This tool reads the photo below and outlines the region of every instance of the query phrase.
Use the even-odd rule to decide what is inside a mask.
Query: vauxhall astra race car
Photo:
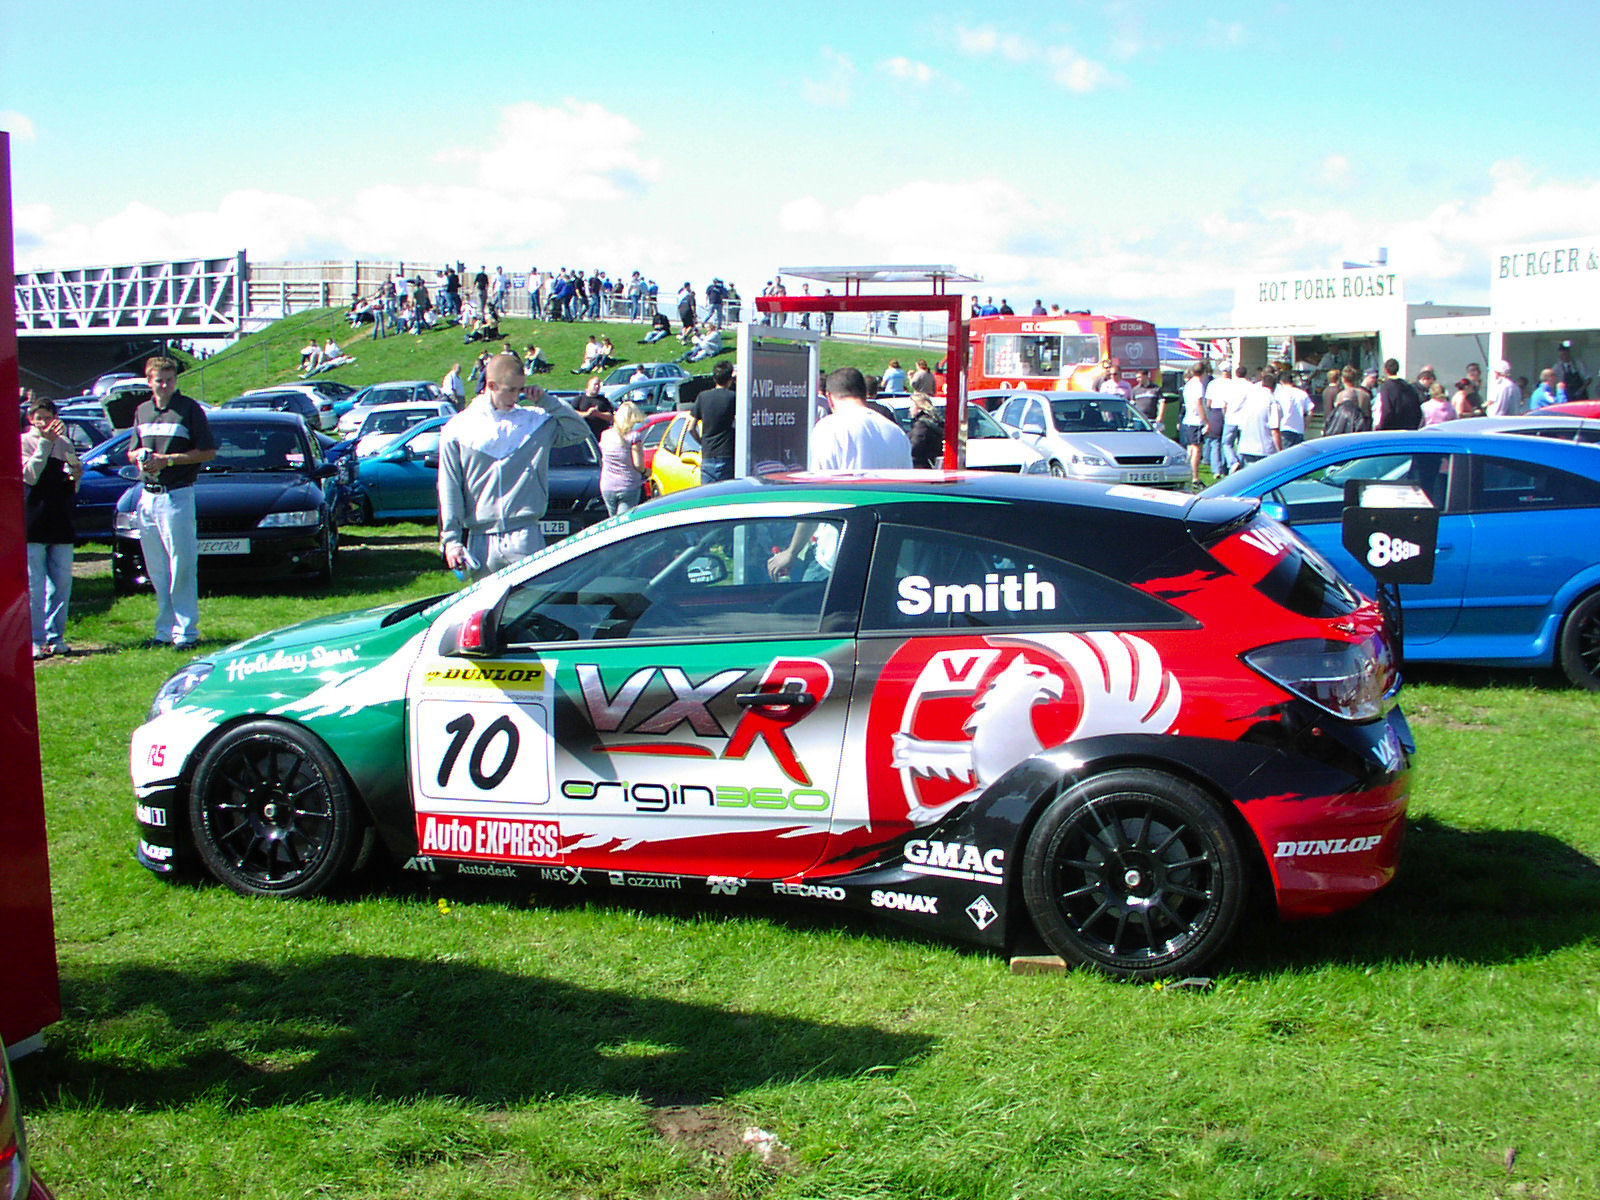
[[[1382,615],[1255,502],[983,473],[907,473],[856,477],[772,477],[695,489],[588,529],[454,595],[299,624],[231,646],[184,667],[164,685],[130,749],[143,864],[163,874],[196,864],[239,893],[300,897],[327,889],[374,839],[414,870],[719,896],[754,895],[884,912],[942,935],[1004,950],[1035,934],[1067,960],[1136,979],[1192,972],[1226,942],[1247,910],[1297,917],[1343,910],[1392,879],[1403,834],[1412,746]],[[798,532],[802,551],[786,572],[768,560]]]

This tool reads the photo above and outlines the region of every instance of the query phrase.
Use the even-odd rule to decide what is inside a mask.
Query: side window
[[[1600,505],[1600,483],[1554,468],[1526,462],[1481,456],[1474,460],[1476,470],[1470,508],[1474,512],[1506,512],[1545,508],[1591,507]]]
[[[880,527],[870,571],[862,626],[874,630],[1002,629],[1016,627],[1061,626],[1125,627],[1182,624],[1185,619],[1168,605],[1129,586],[1064,560],[1023,548],[939,530],[887,525]]]
[[[1445,511],[1452,456],[1440,453],[1403,453],[1363,457],[1321,467],[1282,485],[1271,494],[1271,498],[1285,507],[1289,525],[1341,521],[1344,506],[1345,484],[1352,480],[1361,480],[1414,483],[1425,491],[1437,509]]]
[[[439,449],[441,429],[432,429],[420,433],[413,437],[407,444],[412,454],[418,457],[428,454],[436,454]]]
[[[644,533],[584,554],[525,581],[509,594],[501,613],[501,631],[511,646],[570,641],[647,638],[699,641],[745,636],[805,636],[818,635],[842,522],[816,522],[813,536],[786,579],[770,580],[766,566],[774,548],[788,545],[796,529],[794,520],[736,520],[709,522]]]

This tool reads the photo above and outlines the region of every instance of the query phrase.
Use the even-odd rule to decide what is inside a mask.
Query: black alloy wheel
[[[1030,836],[1025,852],[1022,884],[1028,909],[1045,943],[1070,963],[1092,966],[1114,977],[1147,980],[1194,972],[1231,938],[1240,918],[1247,883],[1245,863],[1232,830],[1208,795],[1182,780],[1148,769],[1121,769],[1094,776],[1069,788],[1050,804]]]
[[[1567,677],[1575,686],[1588,690],[1600,690],[1600,591],[1590,593],[1579,600],[1569,612],[1562,626],[1559,649],[1560,666]]]
[[[320,893],[346,870],[360,844],[357,813],[342,769],[322,742],[300,728],[274,720],[253,720],[227,731],[207,750],[195,770],[190,790],[189,813],[195,845],[209,872],[220,882],[243,895],[303,896]]]

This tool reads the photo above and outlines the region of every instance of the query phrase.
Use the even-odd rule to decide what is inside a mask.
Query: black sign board
[[[1439,515],[1422,490],[1414,485],[1352,480],[1346,482],[1346,504],[1342,516],[1342,543],[1345,549],[1369,570],[1378,584],[1428,584],[1433,582]]]

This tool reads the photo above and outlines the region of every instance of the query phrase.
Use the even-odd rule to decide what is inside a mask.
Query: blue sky
[[[1237,279],[1289,268],[1321,268],[1387,248],[1414,301],[1485,302],[1491,246],[1596,232],[1600,218],[1600,146],[1587,77],[1600,37],[1600,6],[1591,3],[1213,4],[1082,2],[994,5],[809,0],[805,5],[260,3],[256,5],[0,0],[0,128],[11,133],[17,265],[58,267],[245,251],[255,260],[358,257],[643,271],[669,288],[722,275],[751,295],[783,265],[948,262],[984,279],[974,290],[1025,306],[1037,297],[1175,324],[1226,318]]]

